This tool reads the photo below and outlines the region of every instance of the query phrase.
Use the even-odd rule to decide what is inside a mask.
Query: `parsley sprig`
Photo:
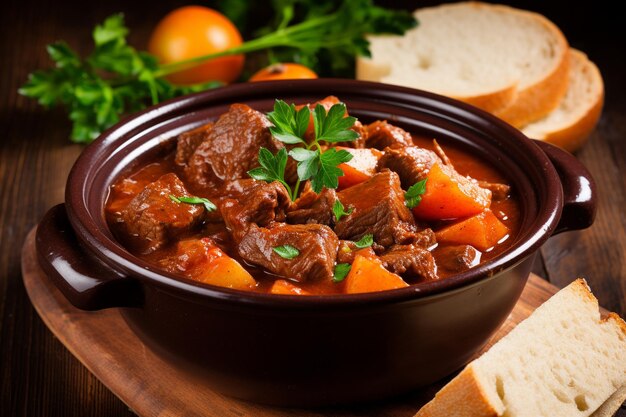
[[[426,186],[427,178],[416,183],[409,187],[405,194],[405,205],[411,209],[417,206],[421,202],[422,198],[421,196],[426,192]]]
[[[170,193],[169,198],[170,200],[176,203],[182,203],[195,205],[198,204],[202,204],[207,212],[211,212],[217,209],[216,205],[209,200],[208,199],[195,196],[175,196]]]
[[[337,166],[342,163],[350,161],[353,156],[348,151],[331,148],[324,149],[321,142],[332,143],[355,141],[358,137],[358,133],[350,129],[356,121],[354,117],[346,116],[346,106],[342,103],[335,104],[328,111],[318,103],[313,111],[306,106],[298,110],[294,104],[290,105],[281,100],[276,100],[273,111],[266,115],[274,126],[270,128],[272,135],[281,142],[292,145],[297,144],[302,145],[289,150],[288,155],[296,161],[298,178],[293,188],[285,181],[284,174],[287,161],[286,154],[284,147],[275,155],[265,148],[261,148],[258,159],[261,166],[247,172],[252,178],[269,182],[278,181],[285,186],[292,200],[297,199],[300,183],[310,179],[313,192],[320,193],[323,187],[330,188],[338,188],[338,177],[343,176],[343,171]],[[305,137],[311,118],[314,126],[314,139],[307,141]]]
[[[332,209],[334,215],[337,222],[340,221],[342,217],[349,215],[353,212],[354,208],[350,206],[347,211],[339,199],[337,199],[334,203]]]

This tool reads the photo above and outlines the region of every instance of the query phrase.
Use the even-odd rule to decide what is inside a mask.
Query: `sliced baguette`
[[[456,377],[436,394],[435,398],[417,413],[416,417],[589,417],[598,410],[597,416],[602,416],[619,406],[619,390],[626,385],[626,323],[614,313],[601,320],[597,302],[584,281],[580,278],[555,295],[482,356],[472,362]],[[613,404],[608,400],[615,394]]]
[[[357,63],[357,78],[419,88],[456,98],[494,113],[519,126],[543,117],[557,106],[567,87],[568,47],[566,39],[557,27],[541,15],[504,6],[473,2],[464,2],[415,10],[414,14],[420,25],[403,36],[370,36],[372,58],[358,58]]]
[[[604,100],[604,91],[603,80],[597,67],[583,52],[570,48],[570,79],[568,89],[559,106],[544,118],[528,125],[522,129],[523,133],[532,138],[546,141],[562,147],[567,150],[572,151],[577,149],[584,143],[599,120]]]

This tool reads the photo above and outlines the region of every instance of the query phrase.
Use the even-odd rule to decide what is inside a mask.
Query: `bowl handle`
[[[112,307],[137,307],[141,305],[143,298],[140,285],[135,279],[129,278],[105,265],[84,250],[80,244],[68,219],[64,203],[50,209],[43,218],[38,227],[36,235],[36,246],[39,263],[44,271],[53,281],[66,298],[75,306],[84,310],[97,310]]]
[[[558,147],[542,141],[535,140],[535,142],[550,159],[560,178],[564,195],[563,211],[559,222],[553,234],[554,235],[567,231],[585,229],[593,223],[596,214],[597,192],[595,181],[585,166],[574,156],[568,152]]]

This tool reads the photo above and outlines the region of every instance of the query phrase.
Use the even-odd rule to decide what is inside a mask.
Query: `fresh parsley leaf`
[[[334,283],[338,283],[343,281],[345,279],[349,272],[351,268],[351,264],[347,263],[340,263],[335,266],[334,271],[334,276],[332,280]]]
[[[405,205],[411,209],[417,206],[421,201],[421,197],[426,191],[426,183],[427,179],[419,181],[411,186],[409,188],[405,194]]]
[[[343,205],[339,199],[337,199],[333,205],[333,208],[332,208],[335,218],[337,222],[343,217],[352,213],[354,209],[351,207],[347,210],[345,210]]]
[[[203,204],[208,213],[214,211],[218,208],[208,199],[195,196],[175,196],[171,194],[169,196],[170,200],[177,203],[194,204]]]
[[[357,120],[355,117],[345,117],[346,111],[346,106],[342,103],[332,105],[327,114],[325,109],[321,104],[317,104],[314,112],[315,130],[316,141],[324,141],[330,143],[355,141],[358,137],[358,133],[350,129]]]
[[[273,248],[273,251],[283,258],[286,259],[292,259],[299,255],[300,253],[298,249],[293,246],[286,244],[287,245],[278,246]]]
[[[305,143],[303,138],[308,126],[310,118],[310,111],[308,106],[303,106],[300,110],[296,110],[294,103],[290,105],[281,100],[276,100],[273,111],[267,114],[267,117],[274,126],[270,128],[272,135],[278,140],[284,143],[291,144]]]
[[[373,234],[366,234],[358,241],[354,242],[355,246],[360,249],[366,248],[372,246],[373,242]]]
[[[323,187],[335,189],[338,187],[338,177],[345,175],[342,170],[338,167],[339,164],[350,161],[353,157],[353,155],[345,150],[340,150],[338,151],[334,148],[328,149],[320,155],[320,165],[318,170],[311,180],[311,185],[314,192],[320,193]]]

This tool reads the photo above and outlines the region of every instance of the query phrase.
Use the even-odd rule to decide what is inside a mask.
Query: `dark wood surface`
[[[62,201],[65,181],[72,164],[83,148],[68,141],[69,127],[61,111],[44,111],[34,102],[19,96],[16,91],[31,70],[50,66],[44,45],[62,38],[83,54],[90,50],[90,28],[110,14],[123,11],[132,30],[131,43],[143,49],[152,26],[167,11],[186,2],[164,1],[160,2],[111,0],[106,2],[88,2],[8,0],[0,13],[0,133],[0,304],[0,416],[132,416],[132,412],[94,377],[49,331],[35,312],[25,292],[20,273],[20,248],[28,232],[51,206]],[[563,234],[552,239],[543,248],[535,271],[560,288],[579,276],[586,277],[603,306],[626,317],[626,238],[624,212],[626,203],[626,45],[623,21],[613,1],[592,2],[510,2],[544,13],[561,27],[572,45],[586,52],[599,66],[606,83],[606,105],[600,124],[588,143],[577,155],[589,168],[599,185],[599,209],[596,223],[588,230]],[[395,1],[394,5],[416,6],[417,2]]]
[[[209,416],[238,417],[286,417],[296,415],[302,417],[318,417],[331,416],[354,417],[384,416],[393,417],[409,417],[430,400],[446,381],[442,381],[408,395],[377,403],[353,407],[331,408],[314,410],[279,408],[254,404],[237,400],[217,394],[208,386],[162,360],[148,349],[126,324],[118,309],[111,309],[94,312],[83,311],[73,307],[41,269],[36,258],[34,228],[28,236],[22,250],[22,265],[23,281],[29,297],[39,316],[58,339],[104,384],[135,412],[142,417],[163,415],[197,417]],[[485,349],[498,341],[559,289],[532,273],[517,304],[503,325],[491,339]]]

